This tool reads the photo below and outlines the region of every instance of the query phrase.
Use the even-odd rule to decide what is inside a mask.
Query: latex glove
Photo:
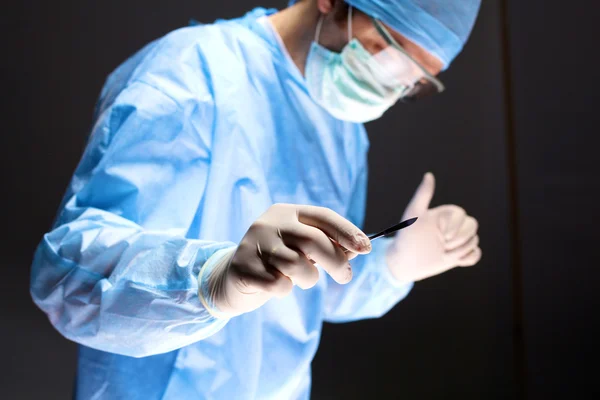
[[[466,214],[465,210],[455,205],[445,205],[432,209],[428,209],[435,190],[435,179],[432,173],[427,173],[404,213],[403,220],[414,217],[420,217],[415,224],[399,233],[388,250],[386,255],[388,266],[394,277],[401,283],[409,283],[425,279],[439,274],[458,266],[466,267],[475,265],[481,258],[482,252],[479,246],[478,224],[476,219]]]
[[[348,261],[358,254],[365,254],[371,252],[371,245],[366,235],[357,227],[330,209],[320,207],[283,204],[276,204],[269,208],[248,230],[234,253],[223,258],[210,274],[208,278],[208,291],[211,303],[216,307],[217,311],[229,315],[237,315],[257,309],[273,297],[283,297],[291,292],[294,284],[303,289],[308,289],[314,286],[319,278],[319,272],[314,263],[318,264],[337,282],[341,284],[348,283],[352,278],[352,270]],[[340,245],[349,250],[346,253]]]

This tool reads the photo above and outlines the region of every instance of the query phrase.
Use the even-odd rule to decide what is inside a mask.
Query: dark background
[[[327,325],[314,365],[313,399],[377,398],[382,399],[510,399],[589,398],[598,393],[598,339],[600,262],[598,257],[599,193],[597,136],[599,129],[597,60],[599,8],[596,1],[487,0],[465,51],[442,77],[449,91],[419,105],[401,105],[368,127],[372,142],[367,231],[385,226],[401,213],[424,172],[431,169],[439,180],[435,204],[457,203],[479,219],[484,256],[477,268],[455,270],[416,285],[410,296],[382,319],[343,325]],[[33,304],[28,293],[29,266],[34,247],[49,228],[62,195],[85,145],[95,99],[107,74],[142,45],[196,18],[202,22],[239,15],[256,5],[283,7],[286,0],[158,1],[141,0],[47,1],[5,1],[0,14],[2,43],[0,50],[2,89],[0,160],[2,164],[2,205],[0,303],[0,392],[3,399],[65,399],[70,397],[77,347],[60,336]]]

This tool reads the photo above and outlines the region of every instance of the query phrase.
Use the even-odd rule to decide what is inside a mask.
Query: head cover
[[[346,2],[367,14],[379,20],[441,60],[445,69],[449,66],[453,59],[460,53],[470,34],[480,7],[481,0],[346,0]],[[293,0],[290,4],[297,2]]]

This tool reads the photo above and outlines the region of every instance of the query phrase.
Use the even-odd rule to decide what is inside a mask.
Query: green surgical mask
[[[388,109],[393,106],[406,90],[406,86],[400,84],[395,77],[390,75],[377,59],[366,50],[358,40],[352,38],[351,27],[351,6],[349,12],[349,42],[343,49],[341,53],[331,51],[318,44],[323,17],[318,22],[315,40],[312,44],[307,60],[306,69],[306,82],[309,93],[314,100],[336,118],[350,122],[363,123],[379,118]]]

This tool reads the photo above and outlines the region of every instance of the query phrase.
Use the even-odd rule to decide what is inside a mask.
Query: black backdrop
[[[326,325],[321,345],[313,366],[313,399],[379,398],[543,399],[598,394],[596,361],[600,297],[594,293],[600,277],[597,250],[599,214],[597,207],[599,183],[595,142],[600,120],[596,111],[600,86],[595,80],[598,14],[597,2],[486,0],[467,49],[443,76],[448,92],[422,104],[398,107],[368,127],[371,139],[369,196],[366,229],[375,230],[398,218],[425,170],[433,170],[439,182],[434,204],[458,203],[479,219],[484,258],[476,268],[456,270],[416,285],[411,295],[383,319],[343,325]],[[186,24],[191,17],[207,23],[218,17],[236,17],[256,5],[282,7],[286,1],[226,0],[219,2],[130,0],[64,1],[4,1],[0,17],[2,42],[0,67],[3,93],[0,144],[2,168],[2,204],[0,304],[1,396],[8,399],[64,399],[70,397],[77,347],[54,331],[28,295],[29,266],[34,247],[51,224],[58,203],[85,144],[94,102],[106,75],[129,55],[149,41]]]

